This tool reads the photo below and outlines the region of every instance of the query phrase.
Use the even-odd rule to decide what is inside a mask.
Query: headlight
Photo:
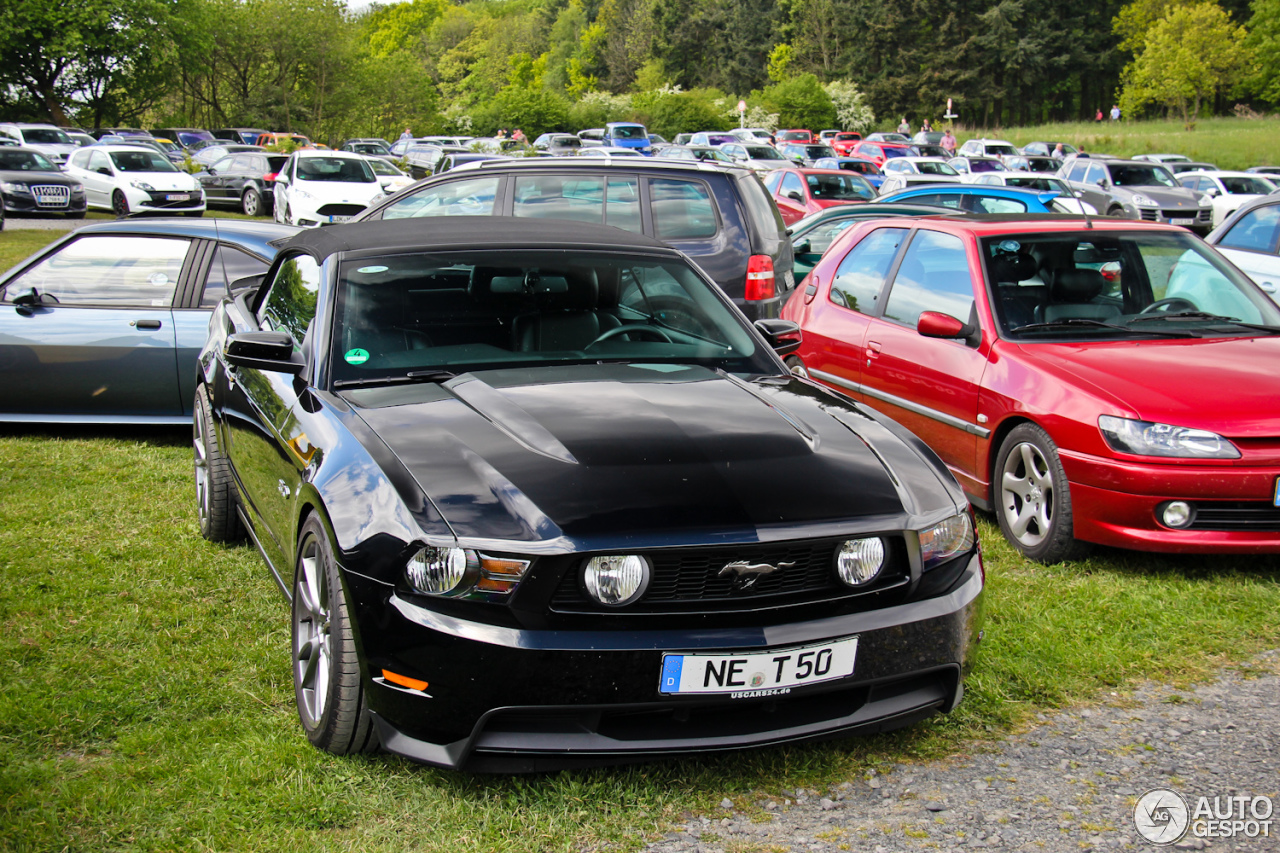
[[[878,537],[869,537],[860,539],[848,540],[842,543],[836,555],[836,568],[841,581],[852,587],[864,586],[876,578],[884,566],[886,550],[883,540]]]
[[[10,182],[2,182],[0,185],[4,192],[7,192],[15,194],[30,194],[29,188],[26,184]]]
[[[149,192],[155,189],[147,182],[140,180],[131,180],[130,185],[135,188]]]
[[[972,549],[975,541],[974,530],[968,512],[955,515],[920,532],[919,537],[921,552],[922,570],[926,571],[949,559]]]
[[[1132,203],[1137,206],[1154,207],[1160,206],[1153,200],[1141,194],[1137,194],[1132,197]]]
[[[1198,202],[1201,206],[1212,206],[1213,200],[1211,196],[1204,194],[1199,197]]]
[[[71,196],[84,195],[84,189],[82,185],[77,185],[71,188]]]
[[[593,599],[602,604],[613,607],[625,606],[637,600],[646,590],[652,574],[650,563],[646,558],[636,555],[612,555],[591,558],[584,569],[583,581],[587,591]]]
[[[405,570],[406,579],[415,591],[423,594],[454,597],[462,595],[485,598],[493,594],[506,595],[514,591],[530,566],[530,561],[512,558],[496,557],[454,547],[443,548],[429,546],[421,549],[407,562]]]
[[[445,595],[454,591],[461,585],[467,573],[468,555],[463,549],[427,547],[418,551],[407,563],[405,573],[410,585],[418,592],[434,595]]]
[[[1127,419],[1104,415],[1099,417],[1098,425],[1108,444],[1116,451],[1145,456],[1184,458],[1209,458],[1232,459],[1241,457],[1239,450],[1222,436],[1208,431],[1175,426],[1166,424]]]

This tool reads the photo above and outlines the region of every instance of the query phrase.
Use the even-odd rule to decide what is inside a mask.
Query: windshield
[[[1127,164],[1110,166],[1110,172],[1113,183],[1117,186],[1149,186],[1180,187],[1168,170],[1162,167],[1154,165]]]
[[[985,146],[985,153],[990,156],[1016,156],[1019,154],[1018,150],[1011,145],[1005,144],[989,144]]]
[[[977,173],[1007,171],[1007,169],[999,160],[971,159],[968,164],[971,173]]]
[[[744,374],[773,373],[778,369],[716,289],[684,262],[610,253],[490,252],[481,253],[409,254],[345,261],[340,266],[332,341],[334,387],[413,381],[415,371],[447,371],[454,374],[476,369],[518,366],[526,367],[610,362],[630,364],[657,373],[670,372],[670,365],[698,365]]]
[[[816,159],[837,156],[832,148],[826,145],[814,145],[803,146],[803,156],[809,159]]]
[[[842,172],[837,174],[809,174],[805,175],[810,195],[817,200],[852,201],[868,200],[875,197],[876,191],[871,184],[857,174]]]
[[[53,128],[26,128],[22,130],[22,134],[27,144],[61,144],[70,145],[74,144],[63,130]]]
[[[164,155],[157,151],[149,150],[112,151],[109,156],[119,172],[174,172],[178,171]]]
[[[0,170],[21,171],[58,171],[52,163],[37,152],[8,150],[0,147]]]
[[[1258,334],[1241,323],[1280,327],[1280,308],[1212,249],[1189,233],[1157,232],[1082,232],[991,237],[981,242],[1001,333],[1016,339],[1030,341],[1131,338],[1157,336],[1185,337]]]
[[[305,157],[298,160],[296,172],[298,179],[304,181],[365,183],[377,181],[367,161],[346,157]]]
[[[938,175],[955,176],[959,174],[955,169],[945,162],[934,162],[924,161],[916,164],[920,174]]]
[[[783,155],[771,146],[748,145],[744,147],[749,158],[760,160],[784,160]]]
[[[581,147],[581,140],[574,136],[567,136],[557,136],[551,138],[550,143],[551,147],[568,148],[577,148]]]
[[[213,140],[214,138],[211,134],[205,131],[199,131],[187,132],[179,131],[178,136],[178,141],[184,146],[191,146],[198,142]]]
[[[349,147],[353,152],[368,155],[383,155],[388,153],[385,147],[377,143],[352,143]]]
[[[390,163],[383,159],[368,160],[368,164],[375,174],[389,176],[402,176],[405,174]]]
[[[646,130],[642,125],[616,125],[611,128],[611,136],[616,139],[638,139],[647,140],[648,138]]]

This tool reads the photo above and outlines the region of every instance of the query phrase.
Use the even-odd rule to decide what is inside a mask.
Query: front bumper
[[[1178,225],[1202,236],[1207,235],[1213,228],[1213,206],[1205,206],[1197,208],[1189,208],[1185,210],[1134,206],[1125,206],[1129,218],[1144,221]]]
[[[78,196],[69,194],[66,205],[48,204],[39,204],[34,195],[3,192],[3,199],[5,213],[69,213],[84,212],[87,208],[87,197],[82,191]]]
[[[1114,460],[1062,450],[1061,459],[1071,487],[1075,538],[1108,546],[1168,553],[1280,553],[1280,507],[1275,506],[1280,464],[1178,464],[1178,459],[1162,464]],[[1187,501],[1196,511],[1196,518],[1188,529],[1173,529],[1162,524],[1157,516],[1162,504],[1172,500]]]
[[[962,678],[981,629],[983,578],[980,556],[974,554],[947,595],[834,618],[750,628],[594,631],[530,630],[472,622],[445,615],[397,597],[384,586],[349,573],[346,580],[356,619],[369,704],[385,749],[425,763],[457,769],[518,772],[652,759],[688,753],[713,752],[890,730],[957,706],[963,693]],[[789,647],[851,636],[859,637],[854,673],[849,677],[763,697],[671,696],[658,693],[664,651],[743,652]],[[424,692],[400,687],[380,677],[384,669],[429,683]]]
[[[149,191],[130,186],[124,190],[131,211],[135,213],[149,211],[185,212],[206,210],[205,196],[202,190],[153,190]]]

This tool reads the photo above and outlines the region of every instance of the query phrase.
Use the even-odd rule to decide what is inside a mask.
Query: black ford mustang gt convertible
[[[302,726],[315,746],[339,754],[383,749],[443,767],[511,772],[732,749],[891,729],[955,707],[980,628],[984,574],[967,501],[941,461],[910,433],[870,409],[787,371],[779,356],[798,347],[798,328],[783,320],[748,321],[684,255],[647,238],[596,224],[471,218],[360,223],[288,238],[261,284],[219,304],[199,361],[194,420],[195,467],[201,532],[214,541],[251,537],[291,604],[293,675]]]

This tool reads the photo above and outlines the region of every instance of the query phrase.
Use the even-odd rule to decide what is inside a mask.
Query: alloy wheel
[[[299,688],[300,709],[309,728],[317,725],[325,712],[327,705],[332,654],[330,601],[327,567],[322,564],[323,554],[313,536],[305,542],[300,557],[300,572],[295,590],[294,619],[294,655],[295,681]]]
[[[1006,457],[1001,476],[1001,510],[1009,530],[1024,548],[1035,548],[1052,532],[1054,510],[1054,484],[1048,461],[1038,447],[1028,442],[1022,442]]]

